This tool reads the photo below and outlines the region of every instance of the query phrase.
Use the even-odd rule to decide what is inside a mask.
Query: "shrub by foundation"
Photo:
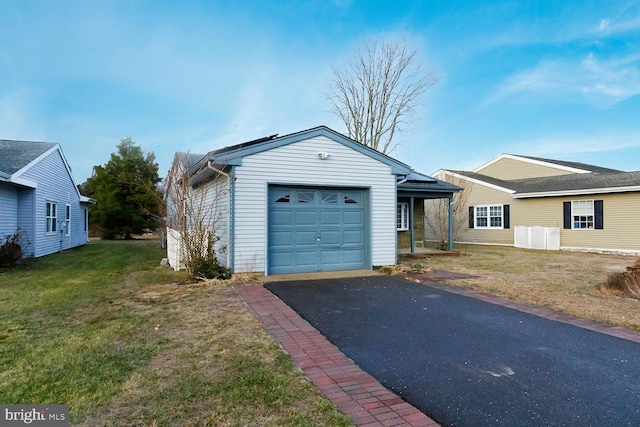
[[[17,232],[12,235],[7,235],[4,241],[0,246],[0,267],[8,267],[13,265],[22,258],[22,249],[20,245],[20,241],[21,237],[19,232]]]

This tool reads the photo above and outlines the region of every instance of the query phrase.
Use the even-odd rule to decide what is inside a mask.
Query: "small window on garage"
[[[344,194],[343,199],[345,204],[359,204],[361,201],[360,195],[355,193],[346,193],[348,194]]]
[[[323,204],[337,204],[338,202],[338,193],[336,192],[321,192],[321,199]]]
[[[290,195],[288,194],[281,196],[278,198],[277,198],[275,202],[278,203],[290,203]]]
[[[315,192],[298,192],[297,195],[297,202],[300,203],[313,203],[315,200]]]

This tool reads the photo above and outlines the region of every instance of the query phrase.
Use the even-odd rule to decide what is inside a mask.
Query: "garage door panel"
[[[359,211],[345,211],[343,214],[343,219],[344,217],[343,224],[346,225],[355,225],[362,226],[364,222],[364,216],[362,211],[358,210]]]
[[[360,230],[344,230],[342,234],[343,234],[343,243],[346,244],[364,244],[364,233]]]
[[[287,269],[291,266],[292,262],[292,254],[290,251],[286,252],[278,252],[272,251],[270,258],[270,263],[272,268],[283,268]]]
[[[356,269],[367,268],[366,252],[366,216],[365,195],[367,190],[318,189],[312,188],[270,186],[269,192],[269,274]]]
[[[336,249],[334,250],[325,250],[321,252],[320,261],[322,265],[332,265],[332,264],[336,265],[341,264],[342,258],[341,250]]]
[[[345,263],[360,263],[364,262],[364,253],[362,249],[355,249],[351,250],[347,249],[343,249],[343,259]]]
[[[280,247],[284,246],[286,247],[290,247],[294,244],[293,237],[293,231],[273,231],[271,234],[271,245],[274,247]]]
[[[295,215],[295,225],[300,226],[310,225],[314,226],[317,225],[317,221],[318,211],[297,211]]]
[[[311,266],[315,267],[317,263],[317,251],[313,250],[308,251],[300,250],[296,252],[295,259],[295,265],[298,267],[307,266]]]
[[[342,232],[339,230],[333,230],[329,231],[320,231],[320,246],[329,245],[340,245],[342,240],[341,238]]]
[[[293,211],[289,210],[275,210],[275,209],[271,212],[270,219],[270,224],[275,226],[282,225],[291,225],[293,222]]]
[[[337,210],[335,211],[321,211],[320,216],[320,225],[341,225],[341,212]]]
[[[314,231],[296,231],[295,234],[296,237],[295,240],[296,245],[302,246],[304,245],[311,246],[315,247],[317,243],[317,233]]]

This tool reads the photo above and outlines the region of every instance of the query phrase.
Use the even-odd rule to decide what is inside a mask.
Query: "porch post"
[[[452,253],[454,248],[453,243],[453,196],[452,194],[448,196],[449,205],[448,216],[449,226],[448,230],[449,236],[448,242],[449,250]]]
[[[409,219],[410,235],[410,244],[411,254],[414,254],[414,248],[415,244],[414,239],[414,196],[410,197]]]

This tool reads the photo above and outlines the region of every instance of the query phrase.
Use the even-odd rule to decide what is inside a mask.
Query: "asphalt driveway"
[[[542,426],[591,425],[640,426],[640,344],[525,313],[390,276],[278,282],[265,285],[337,346],[343,353],[393,391],[443,425],[471,426],[496,425]]]

